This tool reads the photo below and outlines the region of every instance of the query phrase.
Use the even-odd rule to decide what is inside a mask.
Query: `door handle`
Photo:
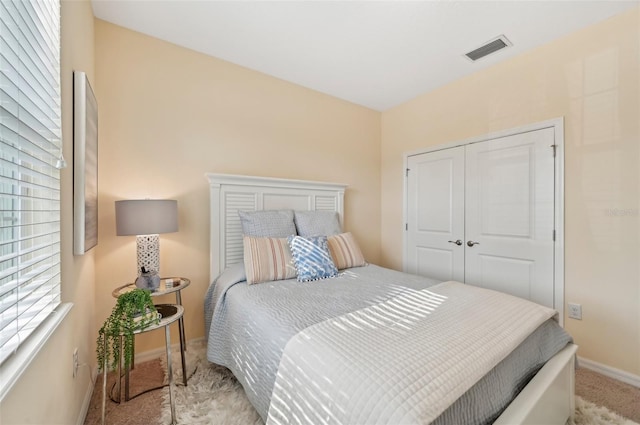
[[[479,242],[475,242],[470,240],[467,242],[467,246],[472,247],[475,245],[479,244]]]
[[[455,244],[458,246],[462,245],[462,241],[459,239],[455,241],[450,240],[447,242]]]

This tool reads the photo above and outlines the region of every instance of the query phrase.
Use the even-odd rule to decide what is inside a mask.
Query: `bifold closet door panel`
[[[554,158],[553,153],[554,129],[548,128],[472,144],[466,146],[465,193],[465,283],[497,290],[519,296],[550,307],[554,308],[554,243],[553,239],[554,219]]]
[[[457,147],[408,157],[407,200],[407,272],[445,281],[452,280],[464,282],[464,182],[464,147]]]

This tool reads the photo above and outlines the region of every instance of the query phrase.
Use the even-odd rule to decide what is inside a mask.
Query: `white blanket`
[[[280,363],[270,405],[267,424],[426,424],[431,422],[502,360],[542,323],[556,314],[554,310],[509,295],[455,282],[446,282],[430,288],[401,295],[386,302],[313,325],[300,332],[288,342]]]

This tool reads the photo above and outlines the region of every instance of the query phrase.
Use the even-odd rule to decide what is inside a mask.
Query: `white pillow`
[[[341,230],[338,213],[334,211],[327,211],[320,210],[316,211],[295,211],[295,225],[298,235],[304,237],[323,236],[327,236],[341,233]]]
[[[262,210],[260,211],[238,211],[243,231],[243,235],[255,237],[284,238],[296,234],[296,230],[294,222],[294,215],[293,210]]]

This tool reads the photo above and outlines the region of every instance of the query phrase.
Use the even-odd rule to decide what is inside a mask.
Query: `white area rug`
[[[226,425],[263,425],[262,421],[258,414],[248,400],[242,387],[228,369],[210,363],[206,358],[206,349],[204,340],[189,344],[186,354],[188,381],[188,386],[174,385],[174,397],[177,423],[183,425],[189,424]],[[163,390],[163,407],[161,419],[161,424],[171,424],[171,416],[168,386]],[[173,351],[172,360],[174,375],[174,383],[182,383],[182,372],[179,351]],[[166,374],[166,360],[163,356],[162,364]]]
[[[612,424],[619,425],[638,425],[638,424],[619,415],[611,411],[604,407],[598,406],[588,401],[576,396],[576,414],[572,424],[577,425],[608,425]]]
[[[187,425],[196,424],[219,425],[263,425],[262,420],[247,399],[243,389],[233,375],[225,368],[209,363],[206,357],[206,350],[204,340],[188,345],[187,358],[187,372],[190,377],[187,386],[175,385],[173,395],[175,400],[176,416],[178,424]],[[575,420],[569,425],[639,425],[634,422],[626,419],[607,409],[596,405],[576,396],[576,413]],[[171,418],[168,388],[163,388],[163,409],[161,419],[161,424],[171,424]],[[174,374],[174,382],[178,383],[182,381],[182,375],[179,352],[175,351],[171,354]],[[167,369],[163,359],[163,368]]]

